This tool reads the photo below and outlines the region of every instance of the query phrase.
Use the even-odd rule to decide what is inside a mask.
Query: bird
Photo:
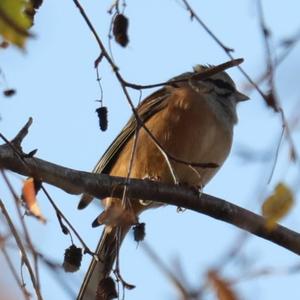
[[[202,189],[218,171],[230,153],[233,137],[234,125],[238,122],[236,107],[238,103],[250,99],[238,90],[235,83],[225,71],[217,73],[203,79],[198,79],[195,75],[210,69],[212,65],[196,65],[193,70],[172,78],[164,86],[147,97],[139,104],[136,110],[139,122],[134,114],[100,159],[94,169],[93,173],[102,173],[117,176],[134,178],[186,185],[198,189]],[[98,289],[101,280],[109,277],[121,243],[128,231],[138,220],[140,213],[149,208],[162,206],[161,203],[146,201],[132,201],[125,197],[122,201],[111,196],[101,200],[105,210],[93,221],[93,226],[105,225],[96,250],[96,256],[92,260],[84,279],[78,295],[77,300],[99,299],[111,299],[100,295]],[[77,208],[83,209],[93,200],[93,196],[84,193]],[[204,163],[214,163],[216,167],[206,168],[194,166],[187,162]]]

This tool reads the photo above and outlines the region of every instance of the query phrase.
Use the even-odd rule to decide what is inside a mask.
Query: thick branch
[[[200,197],[193,191],[186,187],[144,180],[134,179],[130,179],[129,182],[124,178],[109,176],[105,174],[96,174],[70,169],[36,158],[25,156],[21,159],[20,154],[16,154],[12,146],[8,144],[0,145],[0,167],[7,169],[25,176],[31,176],[42,181],[58,187],[71,194],[75,194],[88,193],[98,198],[102,198],[113,195],[122,198],[123,190],[127,181],[127,196],[133,199],[142,199],[155,201],[186,208],[226,222],[245,230],[279,245],[297,254],[300,254],[300,234],[279,225],[272,231],[266,230],[264,218],[238,206],[221,199],[205,194]]]

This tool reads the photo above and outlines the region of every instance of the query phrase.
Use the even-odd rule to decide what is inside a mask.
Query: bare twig
[[[89,248],[83,240],[79,234],[68,219],[66,218],[62,212],[55,203],[54,201],[48,192],[42,184],[41,188],[45,194],[48,200],[54,209],[57,214],[64,220],[80,242],[84,248],[84,252],[90,254],[90,255],[94,255],[94,254]]]
[[[5,247],[0,247],[4,257],[13,276],[23,294],[25,300],[29,300],[31,297],[31,295],[26,288],[20,279],[16,270],[11,260],[10,256],[7,252]]]
[[[24,246],[22,241],[16,229],[2,200],[0,198],[0,207],[5,218],[18,246],[21,252],[22,256],[22,260],[25,264],[29,272],[30,277],[36,294],[38,299],[38,300],[42,300],[43,299],[38,285],[37,282],[34,272],[32,268]]]
[[[231,49],[225,46],[217,37],[208,27],[202,20],[192,7],[187,0],[182,0],[183,3],[193,19],[195,19],[207,32],[226,53],[231,60],[235,60],[231,53]],[[272,91],[273,91],[272,95],[275,102],[273,106],[274,110],[280,113],[282,122],[282,125],[285,129],[285,134],[290,146],[291,151],[298,157],[296,152],[289,128],[282,109],[279,104],[275,98],[275,90],[273,85]],[[268,74],[271,69],[273,75],[273,62],[271,58],[271,50],[268,39],[268,32],[265,25],[262,14],[260,14],[261,22],[261,26],[263,33],[265,37],[265,44],[268,62]],[[268,104],[270,100],[269,97],[271,95],[266,95],[255,82],[246,72],[241,66],[237,66],[238,68],[248,81],[256,90],[264,100]],[[259,5],[261,0],[258,0]]]
[[[21,202],[18,196],[8,178],[4,170],[0,170],[5,182],[7,185],[15,201],[15,206],[17,211],[18,217],[21,223],[22,228],[24,233],[26,243],[27,243],[31,253],[32,253],[33,258],[34,262],[34,267],[36,280],[36,284],[39,291],[40,288],[39,275],[38,261],[38,257],[36,253],[35,249],[31,240],[31,238],[21,211],[20,204]]]
[[[169,160],[172,160],[179,163],[190,165],[194,167],[209,168],[214,168],[219,167],[213,162],[195,162],[185,161],[178,158],[168,153],[157,139],[147,127],[141,119],[139,115],[136,110],[132,100],[127,90],[127,87],[136,88],[136,89],[147,88],[164,85],[166,83],[161,83],[157,85],[152,85],[144,86],[131,84],[125,81],[120,73],[118,68],[109,54],[91,22],[88,17],[83,8],[78,0],[73,0],[74,3],[78,8],[81,14],[95,38],[97,42],[100,49],[101,53],[99,57],[104,57],[112,68],[116,77],[120,84],[124,94],[136,120],[139,126],[141,126],[146,132],[150,138],[165,158],[171,172],[172,170]],[[227,68],[238,65],[244,60],[240,59],[232,60],[232,61],[213,68],[205,73],[205,72],[195,75],[201,77],[206,78]],[[188,81],[191,77],[184,79],[184,81]]]
[[[300,269],[300,264],[296,262],[296,264],[290,266],[282,267],[266,267],[259,269],[248,271],[247,270],[244,274],[240,274],[238,277],[230,279],[227,281],[231,284],[238,284],[245,281],[256,279],[259,277],[277,275],[281,275],[283,276],[299,273]]]
[[[208,27],[202,20],[192,7],[187,0],[182,0],[186,8],[192,17],[192,19],[195,19],[207,32],[216,42],[226,53],[228,57],[232,60],[234,60],[234,56],[230,53],[234,50],[232,48],[226,47]],[[242,67],[238,66],[237,65],[238,68],[245,77],[250,83],[250,84],[254,86],[258,93],[259,93],[265,100],[266,96],[259,87],[251,78]]]
[[[271,181],[274,173],[277,161],[278,160],[280,147],[283,139],[285,130],[284,131],[285,127],[283,125],[280,135],[280,137],[277,144],[274,160],[269,177],[267,182],[269,185]]]
[[[275,70],[281,63],[285,61],[285,60],[289,55],[295,47],[300,40],[300,30],[298,29],[296,33],[291,37],[287,38],[282,41],[282,44],[284,48],[280,53],[275,59],[273,62],[273,66]],[[257,85],[259,85],[263,83],[269,76],[269,70],[265,70],[255,81]],[[247,84],[249,85],[245,85],[245,90],[249,92],[255,87],[251,84]]]
[[[16,136],[11,142],[6,139],[4,135],[0,133],[0,137],[7,143],[6,145],[10,147],[13,152],[23,164],[27,171],[27,176],[34,177],[31,173],[31,169],[28,165],[26,158],[30,158],[34,160],[34,157],[29,157],[23,153],[21,143],[28,133],[29,129],[33,122],[32,118],[29,118],[28,122],[25,124]],[[44,193],[58,215],[63,218],[69,227],[81,243],[84,248],[86,253],[93,255],[94,254],[89,248],[76,230],[64,215],[55,203],[46,189],[42,184],[41,188]],[[35,250],[30,239],[29,233],[28,233],[25,222],[22,216],[21,217],[21,212],[19,206],[17,206],[17,210],[21,221],[27,242],[30,247],[32,254],[34,258],[36,273],[38,276],[38,268],[37,255]],[[19,199],[3,170],[0,170],[14,198],[16,203]],[[41,183],[43,181],[40,179]]]
[[[142,248],[146,253],[148,256],[152,261],[168,279],[172,282],[179,292],[182,300],[188,300],[194,298],[194,297],[193,293],[189,292],[187,289],[181,282],[174,274],[164,263],[150,246],[149,244],[148,244],[144,241],[142,244]]]
[[[263,37],[265,49],[265,54],[267,65],[267,70],[269,82],[270,92],[270,97],[272,97],[271,103],[266,100],[268,105],[270,105],[275,111],[280,113],[282,124],[283,129],[283,133],[285,132],[286,137],[290,147],[295,155],[295,161],[298,157],[291,135],[288,123],[285,117],[285,115],[277,97],[275,83],[274,78],[275,74],[275,70],[274,61],[272,54],[272,50],[270,42],[270,36],[271,34],[266,25],[262,4],[261,0],[257,0],[258,11],[260,26]],[[274,170],[278,155],[279,148],[282,140],[280,140],[276,154],[272,174]]]
[[[127,87],[131,87],[130,88],[139,90],[144,89],[148,89],[162,86],[167,85],[175,84],[176,83],[185,82],[189,80],[203,80],[208,78],[211,76],[224,71],[227,69],[238,66],[242,63],[243,63],[244,59],[243,58],[239,58],[237,59],[233,59],[224,63],[220,64],[216,66],[213,66],[206,70],[204,70],[196,74],[187,76],[186,78],[177,79],[175,80],[171,80],[159,83],[147,85],[142,85],[130,83],[121,78],[122,83]]]

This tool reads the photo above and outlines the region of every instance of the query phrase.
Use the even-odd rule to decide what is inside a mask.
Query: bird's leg
[[[192,191],[196,196],[200,198],[203,192],[204,185],[202,183],[196,184],[191,185],[191,184],[184,182],[179,183],[180,187],[181,186],[187,187],[192,190]],[[186,209],[181,207],[177,207],[177,212],[180,213],[185,211]]]

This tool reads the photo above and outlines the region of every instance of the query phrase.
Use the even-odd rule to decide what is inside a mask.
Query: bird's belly
[[[188,94],[181,98],[179,94],[176,102],[174,102],[165,109],[156,114],[150,119],[145,124],[158,141],[166,153],[163,156],[162,152],[142,127],[139,132],[133,161],[130,173],[130,177],[137,178],[148,178],[170,183],[174,182],[174,175],[179,183],[183,183],[194,186],[203,186],[212,178],[224,161],[228,155],[231,147],[232,139],[232,129],[225,126],[215,115],[206,101],[200,101],[197,97],[197,101],[191,101]],[[127,144],[120,155],[125,163],[114,166],[110,174],[117,176],[127,176],[132,154],[133,144],[133,139]],[[194,166],[198,163],[216,163],[219,167],[215,168],[203,168]],[[183,161],[179,163],[176,159]],[[168,153],[170,155],[167,160]]]
[[[153,120],[152,124],[160,124],[160,126],[155,126],[152,131],[168,154],[175,158],[175,159],[169,158],[169,165],[165,162],[166,160],[157,149],[153,148],[146,154],[149,156],[150,164],[148,164],[149,173],[153,173],[162,180],[170,182],[174,181],[171,175],[170,166],[171,164],[175,176],[178,182],[194,186],[204,186],[214,175],[223,163],[228,155],[230,151],[232,140],[232,130],[228,130],[204,104],[200,102],[200,107],[196,107],[174,106],[165,111],[165,117],[162,113],[157,119],[157,123]],[[204,168],[195,166],[200,163],[213,163],[220,166],[216,168]],[[158,160],[159,167],[152,162]],[[183,161],[179,163],[176,159]]]

